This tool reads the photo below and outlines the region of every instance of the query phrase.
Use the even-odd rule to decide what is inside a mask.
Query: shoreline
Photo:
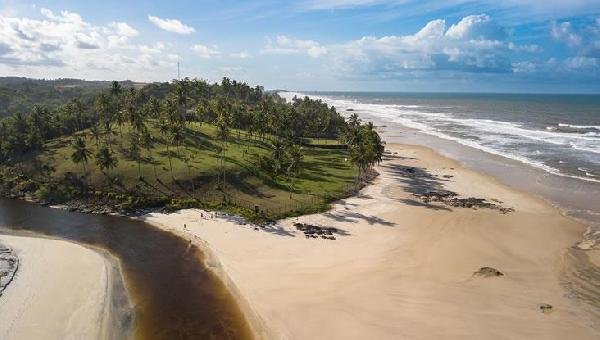
[[[19,260],[19,267],[12,281],[6,288],[0,298],[0,308],[2,319],[0,330],[1,337],[16,338],[46,337],[51,338],[79,337],[105,339],[130,335],[130,329],[123,328],[120,320],[125,313],[129,313],[130,306],[123,304],[123,287],[118,261],[105,252],[76,243],[60,239],[49,238],[31,233],[11,233],[0,235],[0,241],[11,249]]]
[[[575,206],[570,200],[578,201],[581,197],[567,199],[567,203],[556,196],[561,193],[543,193],[546,189],[528,185],[527,180],[538,182],[541,176],[553,177],[558,180],[571,181],[576,179],[545,172],[542,170],[516,160],[499,155],[485,152],[485,151],[450,140],[446,140],[436,136],[428,135],[415,129],[398,124],[389,130],[385,122],[381,121],[382,125],[380,131],[386,140],[392,140],[392,144],[404,144],[424,146],[447,158],[452,159],[462,166],[490,177],[502,184],[519,191],[525,192],[542,200],[561,212],[564,216],[586,225],[586,230],[578,247],[582,250],[600,250],[600,215],[588,209],[581,209]],[[509,175],[504,174],[493,166],[498,163],[511,165],[505,170]],[[469,156],[462,157],[460,153],[465,151]],[[515,182],[514,177],[524,177],[520,180]],[[559,185],[554,182],[554,186]]]
[[[600,317],[578,300],[589,298],[576,292],[580,273],[599,263],[597,251],[584,251],[573,247],[583,236],[585,226],[536,195],[520,191],[491,176],[463,166],[459,161],[441,155],[429,147],[417,145],[389,144],[386,159],[378,169],[380,175],[356,195],[334,203],[331,211],[281,220],[276,224],[259,227],[235,216],[196,209],[189,209],[168,213],[152,212],[132,219],[141,220],[193,242],[205,254],[205,264],[222,282],[234,297],[257,338],[302,338],[326,335],[330,338],[357,338],[361,335],[377,334],[381,339],[407,335],[412,338],[428,338],[444,335],[451,338],[504,337],[498,331],[502,330],[513,336],[547,336],[554,338],[575,334],[584,339],[600,335]],[[505,254],[497,254],[503,249],[496,249],[487,255],[491,261],[481,261],[480,267],[490,266],[502,272],[503,277],[479,278],[473,275],[479,267],[475,264],[467,269],[468,257],[461,248],[473,247],[472,240],[490,242],[493,237],[477,231],[478,224],[492,219],[496,227],[504,227],[507,219],[534,228],[536,232],[514,229],[510,231],[523,233],[523,240],[511,236],[497,247],[527,253],[516,261],[508,261],[513,268],[503,266]],[[417,179],[427,173],[427,182],[439,180],[443,189],[459,193],[459,197],[483,197],[495,205],[542,217],[552,223],[550,230],[556,237],[539,234],[539,223],[531,216],[512,217],[512,212],[502,213],[496,209],[456,207],[435,199],[425,202],[413,194],[407,195],[406,177]],[[452,278],[436,277],[436,272],[409,278],[410,284],[401,280],[395,283],[404,289],[390,287],[389,281],[397,281],[407,271],[415,270],[417,262],[432,256],[446,264],[442,270]],[[439,313],[445,314],[445,310],[468,317],[474,324],[495,325],[487,333],[477,327],[470,330],[455,317],[442,315],[443,326],[458,333],[427,331],[434,326],[423,319]],[[309,239],[292,225],[297,222],[339,228],[335,241]],[[469,292],[458,291],[459,299],[455,296],[429,297],[419,286],[441,291],[440,282],[444,285],[466,285],[469,290],[478,290],[473,298]],[[477,306],[493,306],[498,293],[500,289],[509,306],[498,305],[505,311],[494,317],[509,320],[491,322],[494,311],[475,312],[472,306],[456,306],[466,300]],[[529,295],[549,291],[552,298],[524,307],[512,295],[523,289],[523,282]],[[402,263],[403,255],[394,260],[405,270],[395,273],[396,268],[385,253],[411,246],[414,240],[418,245],[408,253],[411,263]],[[362,285],[341,293],[336,293],[336,286],[367,279],[373,281],[368,290]],[[550,243],[548,251],[527,252],[527,242],[536,242],[537,237]],[[372,289],[402,295],[401,304],[391,305]],[[510,327],[524,318],[536,325],[533,331],[519,328],[520,333]],[[543,261],[543,268],[520,268],[519,261]],[[333,313],[341,316],[342,321],[322,322]],[[381,278],[380,266],[395,274],[390,277]],[[423,311],[413,305],[436,305],[436,309]],[[427,272],[429,264],[439,268],[437,261],[419,265]],[[456,251],[462,252],[456,262],[450,261]],[[422,169],[424,173],[405,172],[409,168]],[[548,313],[540,308],[547,303],[552,306]],[[449,222],[450,227],[435,225],[439,221]],[[420,239],[421,232],[427,232],[430,239]],[[455,223],[453,214],[458,214],[462,223]],[[448,228],[458,228],[459,235],[454,235]],[[433,251],[441,241],[443,250]],[[92,252],[102,252],[74,243]],[[106,294],[112,295],[107,281]],[[465,269],[458,274],[453,267]],[[361,294],[368,299],[356,301]],[[75,243],[43,238],[48,241]],[[307,295],[305,289],[316,292]],[[370,266],[378,268],[373,274]],[[353,326],[357,332],[348,333]],[[531,280],[537,274],[540,280]],[[371,300],[379,301],[376,307]],[[550,320],[538,319],[540,315]],[[390,239],[400,242],[391,244]]]
[[[320,99],[340,109],[349,108],[346,114],[357,113],[365,120],[373,122],[384,139],[390,143],[421,145],[432,149],[444,156],[456,160],[462,165],[477,172],[481,172],[498,180],[502,183],[518,190],[524,191],[541,198],[571,218],[587,225],[588,228],[580,244],[581,249],[588,250],[593,249],[600,250],[600,209],[587,198],[600,195],[600,184],[575,178],[571,176],[547,171],[543,168],[537,167],[528,162],[477,146],[459,140],[420,129],[372,112],[368,109],[358,108],[352,103],[338,102],[336,98],[318,93],[307,95],[314,99]],[[291,91],[291,94],[305,96],[303,93]]]
[[[212,213],[197,209],[182,210],[171,214],[150,213],[139,219],[189,239],[207,253],[207,266],[217,273],[236,297],[258,338],[302,338],[318,336],[355,338],[369,334],[387,338],[401,335],[422,338],[434,337],[438,333],[426,331],[422,304],[436,305],[435,309],[426,309],[433,315],[453,310],[460,315],[467,315],[478,326],[466,332],[467,326],[456,317],[445,315],[440,321],[452,331],[441,336],[476,338],[483,336],[501,337],[498,332],[503,331],[512,336],[546,335],[555,338],[568,334],[577,334],[582,338],[592,338],[598,334],[598,320],[587,314],[578,300],[564,297],[568,292],[561,282],[571,267],[565,259],[568,250],[583,236],[584,226],[564,215],[541,198],[514,189],[489,176],[464,167],[458,161],[445,157],[426,147],[389,144],[391,153],[379,168],[381,176],[355,196],[335,203],[332,211],[282,220],[273,226],[259,228],[227,215],[215,218],[206,218]],[[371,301],[354,297],[374,294],[360,285],[348,294],[336,293],[336,284],[364,279],[371,266],[394,267],[387,256],[379,257],[384,253],[397,251],[399,245],[389,243],[389,238],[400,241],[405,238],[413,238],[423,247],[409,252],[411,264],[402,264],[407,271],[431,270],[425,265],[415,267],[415,263],[432,256],[437,259],[428,265],[438,268],[440,261],[446,264],[441,269],[450,277],[437,277],[435,272],[423,276],[416,273],[412,283],[401,280],[395,283],[406,288],[398,291],[379,276],[386,276],[377,271],[372,288],[379,290],[393,290],[412,306],[391,305],[382,299],[376,306],[388,308],[385,316],[376,310]],[[406,163],[413,167],[421,166],[438,178],[451,175],[442,185],[464,197],[487,195],[488,203],[498,198],[517,211],[505,214],[486,208],[469,209],[443,206],[433,209],[426,204],[439,205],[436,201],[422,204],[390,178],[389,163]],[[345,231],[347,236],[338,235],[336,241],[307,239],[292,226],[296,221],[327,226],[333,226]],[[510,229],[509,235],[494,235],[507,242],[496,246],[489,236],[477,230],[479,223],[491,225],[484,228],[488,233],[499,227]],[[496,266],[504,275],[498,278],[477,279],[472,273],[485,266]],[[432,298],[420,290],[424,286],[435,287],[442,283],[456,291]],[[510,297],[525,289],[540,300],[525,307],[521,300]],[[489,306],[492,300],[499,298],[497,289],[508,303],[498,299],[497,311],[476,311],[474,307]],[[302,282],[331,303],[324,304],[310,294],[303,293]],[[470,259],[469,250],[486,256],[477,267]],[[429,236],[433,240],[423,240],[416,229],[435,229]],[[447,231],[448,226],[439,226],[435,221],[443,221],[460,230],[459,236]],[[471,306],[460,306],[447,302],[458,297],[460,301],[472,299]],[[335,309],[340,320],[321,321]],[[533,230],[516,229],[508,223],[522,223]],[[443,243],[445,251],[426,248],[436,243]],[[420,216],[401,216],[390,207]],[[538,223],[539,217],[550,224],[547,231]],[[543,238],[550,246],[546,249],[538,244]],[[482,242],[495,249],[482,249],[478,242]],[[534,323],[539,334],[527,329]],[[549,314],[540,306],[552,305]],[[393,275],[393,281],[404,274],[400,271]],[[487,333],[484,324],[494,325]],[[518,324],[529,323],[528,327],[514,327]],[[406,160],[395,159],[395,152]],[[384,230],[372,230],[373,226],[380,226]],[[481,290],[472,296],[469,290]],[[373,318],[381,318],[375,327]],[[549,236],[540,231],[556,233]],[[344,260],[358,262],[341,264]],[[314,285],[311,280],[324,281]],[[542,293],[551,295],[544,300]],[[537,266],[531,266],[531,262],[539,262]]]

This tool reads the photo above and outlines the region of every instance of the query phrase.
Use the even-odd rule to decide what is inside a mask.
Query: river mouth
[[[77,213],[44,207],[23,201],[0,199],[0,227],[19,232],[27,231],[71,241],[105,250],[118,259],[135,315],[132,332],[134,339],[252,339],[252,333],[236,301],[216,275],[204,266],[202,251],[186,240],[142,222],[119,217]]]

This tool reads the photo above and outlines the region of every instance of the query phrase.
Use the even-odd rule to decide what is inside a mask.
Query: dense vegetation
[[[266,93],[263,89],[224,78],[220,83],[210,84],[202,80],[186,79],[169,83],[151,84],[139,89],[114,82],[105,90],[100,89],[88,100],[74,98],[59,106],[33,106],[28,114],[18,112],[0,121],[0,192],[6,195],[28,195],[45,202],[86,201],[93,205],[104,204],[127,210],[165,205],[175,207],[199,206],[228,209],[256,218],[272,218],[321,209],[331,200],[345,195],[354,188],[370,167],[381,160],[384,145],[371,124],[362,124],[355,114],[347,122],[335,109],[322,102],[305,98],[296,98],[289,104],[274,93]]]
[[[30,113],[34,106],[53,107],[63,104],[72,99],[77,99],[82,105],[86,106],[93,101],[94,96],[100,91],[110,88],[111,82],[101,81],[85,81],[74,79],[40,80],[16,77],[0,77],[0,118],[8,116],[17,113],[26,114]],[[140,86],[143,84],[137,84],[130,82],[123,82],[122,85],[126,87]]]

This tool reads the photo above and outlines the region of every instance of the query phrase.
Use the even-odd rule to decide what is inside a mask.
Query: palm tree
[[[129,154],[130,157],[136,160],[138,167],[138,177],[141,181],[142,178],[141,169],[141,163],[142,157],[140,143],[141,145],[141,137],[137,132],[133,132],[131,135],[130,141]]]
[[[167,153],[171,175],[172,178],[174,178],[173,173],[172,161],[171,157],[171,153],[169,148],[171,144],[177,138],[173,138],[173,131],[176,130],[176,126],[179,122],[177,112],[177,102],[172,98],[168,98],[170,99],[165,100],[162,106],[162,110],[161,115],[159,122],[159,129],[165,138],[166,140]]]
[[[96,163],[100,169],[105,175],[108,180],[110,177],[110,169],[116,167],[118,160],[114,156],[113,152],[106,146],[104,146],[97,152],[95,156],[96,160]]]
[[[71,155],[71,159],[75,164],[81,163],[83,167],[83,172],[85,177],[86,171],[87,173],[86,166],[88,160],[92,153],[88,148],[87,150],[86,141],[81,137],[79,136],[73,141],[72,146],[73,152]]]
[[[219,100],[215,105],[215,110],[217,114],[216,127],[217,125],[217,137],[221,142],[220,159],[220,163],[222,179],[222,189],[225,190],[226,181],[225,176],[225,154],[227,147],[227,140],[229,136],[229,131],[230,119],[229,112],[225,106],[227,106],[223,100]]]
[[[285,158],[285,154],[286,148],[284,144],[281,139],[277,139],[272,143],[272,147],[271,158],[273,162],[272,167],[272,174],[275,179],[282,170],[284,166]]]
[[[95,108],[97,112],[99,117],[99,121],[103,124],[107,121],[111,120],[109,116],[110,112],[110,104],[109,99],[105,93],[101,93],[96,97],[95,102]]]
[[[179,149],[181,144],[185,141],[185,137],[183,127],[179,125],[176,124],[171,126],[170,133],[170,138],[172,142],[175,146],[177,151],[177,154],[180,155],[180,151]]]
[[[302,169],[303,165],[303,159],[302,148],[295,144],[288,148],[287,153],[287,157],[289,161],[289,165],[287,167],[286,171],[290,184],[290,198],[291,200],[294,188],[295,181],[299,175]]]
[[[365,125],[360,125],[357,127],[352,139],[352,144],[349,144],[350,150],[350,156],[352,163],[356,165],[358,169],[358,174],[357,181],[361,178],[364,173],[371,167],[381,162],[383,157],[385,146],[379,135],[374,129],[372,122]]]
[[[95,141],[96,147],[98,147],[99,143],[100,135],[101,137],[101,132],[98,126],[99,125],[94,125],[90,127],[90,131]]]
[[[146,130],[142,132],[141,139],[141,143],[142,147],[146,150],[147,156],[147,157],[152,163],[153,167],[153,171],[156,179],[158,178],[156,168],[156,163],[153,157],[152,156],[151,150],[153,146],[154,141],[152,135]]]
[[[104,131],[103,131],[105,135],[105,143],[112,151],[112,145],[113,141],[111,138],[111,137],[114,133],[114,131],[110,121],[105,121]]]
[[[122,95],[123,90],[121,86],[118,81],[113,81],[111,85],[110,92],[112,102],[112,106],[113,114],[117,124],[119,127],[119,131],[122,137],[123,135],[122,126],[125,120],[124,114],[121,109],[121,105]],[[122,143],[123,138],[121,138]]]

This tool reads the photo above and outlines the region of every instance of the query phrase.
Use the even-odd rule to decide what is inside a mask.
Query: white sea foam
[[[558,126],[563,127],[568,127],[576,129],[593,129],[600,130],[600,126],[596,125],[576,125],[560,123],[559,122]]]
[[[409,105],[361,103],[355,100],[333,98],[317,95],[309,95],[314,99],[319,99],[337,108],[340,113],[347,115],[355,112],[361,114],[400,124],[440,138],[453,141],[492,154],[515,160],[543,170],[554,175],[569,177],[592,182],[600,182],[590,171],[585,171],[585,176],[567,174],[534,158],[544,154],[544,149],[535,149],[518,147],[528,143],[534,145],[545,146],[553,145],[551,149],[564,148],[567,153],[569,149],[592,154],[600,154],[600,135],[589,130],[594,129],[600,130],[600,126],[590,125],[573,125],[561,123],[554,126],[550,126],[543,130],[528,128],[523,123],[470,118],[458,118],[449,113],[435,112],[435,108],[421,105]],[[304,93],[286,92],[279,95],[290,101],[294,96],[305,97]],[[562,128],[575,129],[581,129],[583,133],[573,133]],[[600,165],[600,158],[591,156],[598,160]],[[564,160],[558,163],[565,164]]]

